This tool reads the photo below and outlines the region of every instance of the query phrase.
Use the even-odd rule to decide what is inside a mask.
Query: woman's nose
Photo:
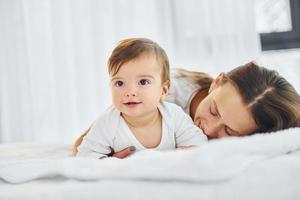
[[[217,138],[221,137],[220,136],[221,126],[221,124],[217,122],[213,122],[205,124],[203,128],[206,135],[207,135],[208,139]]]

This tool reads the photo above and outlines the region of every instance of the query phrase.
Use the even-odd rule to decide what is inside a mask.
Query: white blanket
[[[89,181],[88,180],[124,179],[131,180],[175,181],[184,181],[204,183],[209,183],[229,180],[240,173],[244,171],[250,166],[260,162],[270,160],[275,157],[283,156],[294,152],[300,150],[300,128],[294,128],[292,129],[284,130],[269,134],[260,134],[244,137],[235,137],[213,140],[197,148],[186,150],[179,150],[166,152],[148,151],[139,152],[128,158],[122,160],[114,158],[101,159],[70,157],[68,152],[64,155],[56,155],[43,157],[43,152],[38,156],[26,156],[26,150],[23,155],[8,156],[5,152],[5,145],[0,146],[0,179],[10,183],[22,183],[40,178],[51,178],[59,176],[66,178]],[[297,162],[300,167],[300,158]]]

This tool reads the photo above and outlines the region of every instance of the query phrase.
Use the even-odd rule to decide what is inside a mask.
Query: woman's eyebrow
[[[217,114],[221,119],[222,117],[219,112],[218,107],[214,99],[213,102],[213,103],[215,107]],[[233,132],[239,136],[240,136],[240,133],[237,131],[226,125],[228,129],[229,129]]]

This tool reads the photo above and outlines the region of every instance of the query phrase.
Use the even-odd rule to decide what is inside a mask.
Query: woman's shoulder
[[[170,82],[171,89],[173,88],[181,91],[185,88],[189,90],[192,90],[201,88],[201,85],[197,84],[197,80],[193,77],[182,74],[182,69],[179,69],[175,68],[177,69],[172,69],[170,73]]]
[[[194,93],[200,89],[201,89],[201,85],[198,84],[186,76],[182,76],[179,72],[178,69],[172,69],[170,79],[171,77],[170,84],[169,95],[167,96],[166,101],[177,104],[177,105],[181,107],[188,113],[189,103]]]

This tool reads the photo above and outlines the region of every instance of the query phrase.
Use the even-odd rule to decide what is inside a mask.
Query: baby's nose
[[[127,93],[126,96],[128,97],[132,96],[136,96],[136,94],[134,93]]]
[[[125,96],[129,97],[133,96],[137,96],[137,93],[135,89],[128,89],[125,94]]]

